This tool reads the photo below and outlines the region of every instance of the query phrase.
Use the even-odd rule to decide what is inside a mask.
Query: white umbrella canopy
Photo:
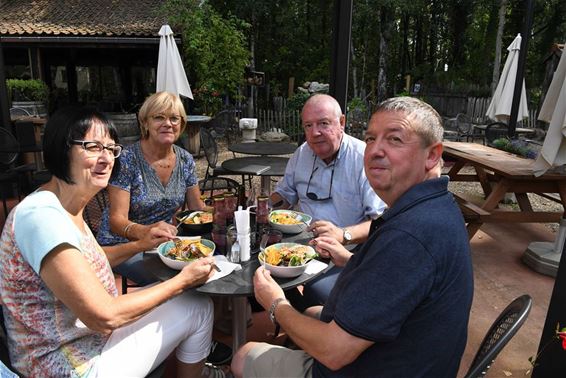
[[[521,43],[521,36],[519,33],[507,49],[509,52],[501,75],[497,86],[486,114],[490,119],[502,122],[506,122],[510,117],[513,98],[519,58],[519,54]],[[523,79],[520,102],[517,120],[521,120],[528,117],[528,111],[525,84]]]
[[[548,169],[566,164],[566,61],[566,55],[563,50],[557,69],[554,73],[552,81],[540,111],[538,119],[549,123],[548,130],[542,147],[533,168],[535,176],[539,176],[545,173]]]
[[[184,69],[180,55],[173,36],[173,32],[169,25],[163,25],[159,31],[160,39],[157,73],[157,80],[156,91],[166,91],[187,97],[193,100],[193,95]]]

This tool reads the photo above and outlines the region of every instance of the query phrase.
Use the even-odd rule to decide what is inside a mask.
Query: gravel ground
[[[480,203],[483,198],[483,191],[479,183],[469,182],[451,182],[449,185],[449,190],[458,194],[463,194],[472,201],[476,200]],[[541,211],[563,211],[562,205],[534,194],[529,194],[529,198],[534,209]],[[233,153],[228,150],[225,143],[222,140],[219,144],[219,148],[218,167],[223,161],[234,157]],[[204,178],[207,166],[206,158],[203,155],[195,158],[197,169],[198,178]],[[558,228],[558,223],[548,223],[544,225],[552,232],[557,232]],[[260,181],[258,177],[253,178],[253,185],[255,193],[259,193]],[[499,205],[504,208],[518,209],[517,202],[512,202]],[[240,183],[241,176],[230,176]],[[463,172],[473,172],[473,168],[465,168]],[[446,167],[445,172],[448,171]],[[249,187],[248,192],[249,195]]]

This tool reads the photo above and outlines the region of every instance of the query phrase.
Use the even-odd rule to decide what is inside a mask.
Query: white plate
[[[314,260],[309,260],[306,264],[299,266],[275,266],[263,261],[263,256],[264,252],[262,251],[259,255],[260,262],[266,269],[270,271],[273,276],[285,278],[297,277],[304,273],[308,265]],[[277,243],[279,244],[274,244],[266,248],[265,250],[272,248],[291,247],[296,245],[300,245],[308,248],[313,255],[315,252],[313,248],[309,246],[305,246],[301,244],[295,243]]]
[[[163,254],[175,245],[173,241],[169,241],[160,244],[157,248],[157,253],[160,258],[164,264],[171,268],[176,270],[180,270],[187,265],[193,262],[194,260],[189,261],[185,261],[175,260],[168,257]],[[202,243],[212,248],[210,255],[214,254],[215,247],[215,243],[207,239],[202,239],[199,237],[179,237],[179,239],[186,240],[198,240],[200,239]]]
[[[269,222],[272,228],[276,229],[284,233],[291,234],[297,234],[302,232],[306,229],[308,224],[312,221],[312,217],[307,214],[291,210],[275,210],[269,213]],[[272,222],[272,215],[277,214],[281,214],[283,213],[287,213],[294,218],[298,215],[304,220],[307,224],[301,222],[296,224],[291,224],[289,225]]]

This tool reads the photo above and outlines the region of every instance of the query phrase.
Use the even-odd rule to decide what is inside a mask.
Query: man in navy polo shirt
[[[372,116],[366,136],[367,145],[364,156],[364,168],[371,186],[390,209],[372,223],[367,241],[355,255],[346,255],[340,248],[333,248],[321,240],[317,248],[336,262],[345,266],[324,307],[308,310],[310,316],[299,313],[288,303],[282,290],[262,266],[257,270],[254,279],[256,299],[268,310],[273,321],[278,323],[302,350],[293,350],[264,343],[246,343],[236,354],[231,365],[234,375],[250,377],[281,376],[333,377],[338,376],[414,377],[456,377],[466,342],[469,314],[473,293],[472,271],[468,238],[461,212],[447,189],[448,177],[440,177],[443,131],[440,118],[434,109],[420,100],[408,97],[399,97],[383,101]]]

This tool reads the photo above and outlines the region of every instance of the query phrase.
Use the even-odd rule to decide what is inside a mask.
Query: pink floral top
[[[90,264],[107,292],[114,297],[118,295],[110,265],[104,253],[89,229],[84,234],[74,225],[54,194],[46,191],[39,191],[28,196],[11,212],[6,221],[0,241],[0,293],[2,300],[11,361],[16,369],[26,376],[84,377],[89,375],[92,366],[109,337],[89,329],[56,297],[44,283],[39,275],[42,259],[57,246],[65,242],[75,247]]]

